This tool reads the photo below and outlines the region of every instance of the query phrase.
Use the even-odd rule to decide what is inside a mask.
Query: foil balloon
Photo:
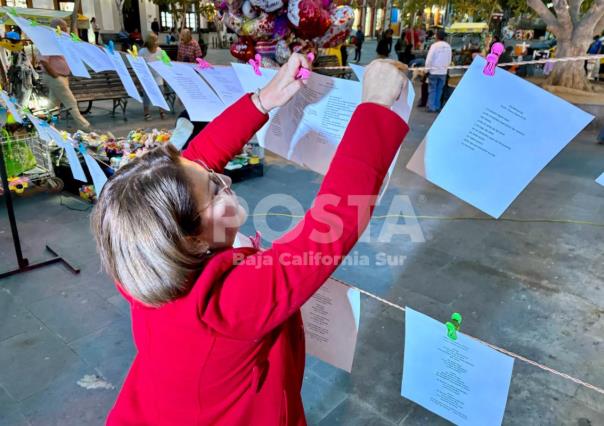
[[[254,43],[252,39],[248,37],[240,37],[230,46],[230,51],[233,57],[246,62],[254,56],[255,52]]]
[[[273,36],[275,21],[274,16],[266,13],[262,13],[258,18],[253,19],[249,19],[244,21],[240,31],[240,35],[249,36],[257,40],[259,39],[270,38]]]
[[[277,62],[269,57],[265,56],[263,56],[261,60],[261,66],[264,68],[278,69],[280,66]]]
[[[295,33],[301,38],[307,39],[311,39],[322,36],[332,24],[329,12],[322,7],[322,0],[290,0],[288,6],[288,18],[294,28]]]
[[[252,5],[261,9],[266,12],[273,12],[283,7],[284,3],[283,4],[283,0],[250,0],[250,1]]]
[[[234,32],[238,34],[240,33],[242,26],[244,22],[243,16],[239,15],[229,10],[224,12],[222,16],[222,21],[225,26]]]
[[[274,36],[279,39],[286,38],[290,33],[289,22],[286,14],[283,14],[276,17],[275,19],[274,32]]]
[[[243,0],[224,0],[226,3],[229,11],[238,12],[239,12],[242,6],[243,2]]]
[[[275,51],[275,59],[279,64],[283,64],[287,62],[291,55],[291,51],[288,43],[284,40],[279,40],[277,43]]]
[[[319,46],[327,48],[331,47],[335,47],[344,43],[348,37],[354,21],[354,10],[349,6],[341,6],[332,10],[332,17],[331,15],[332,24],[325,33],[324,35],[319,38],[318,43]]]
[[[266,41],[258,41],[255,46],[256,52],[262,55],[263,57],[268,56],[274,56],[276,51],[277,41],[275,40],[268,40]]]
[[[242,12],[245,18],[252,19],[256,18],[258,14],[254,8],[249,0],[245,0],[242,6]]]

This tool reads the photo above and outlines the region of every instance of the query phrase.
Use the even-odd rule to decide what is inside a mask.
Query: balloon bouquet
[[[237,34],[238,38],[230,47],[231,55],[245,63],[257,54],[261,54],[263,67],[277,67],[287,61],[292,52],[308,53],[312,52],[316,54],[318,48],[335,47],[345,42],[348,37],[354,21],[354,11],[348,4],[349,0],[322,0],[221,0],[217,6],[219,18],[225,26]]]

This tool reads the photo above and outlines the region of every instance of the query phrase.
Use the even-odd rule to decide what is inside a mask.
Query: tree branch
[[[566,29],[572,32],[573,28],[573,23],[569,11],[569,6],[566,0],[553,0],[553,6],[556,13],[557,19],[562,29]]]
[[[600,23],[601,24],[604,19],[604,0],[596,0],[592,5],[587,12],[584,13],[579,25],[580,27],[592,32],[592,33],[597,30],[595,26]]]
[[[556,17],[546,6],[541,0],[527,0],[528,6],[534,10],[545,23],[550,30],[557,36],[560,31],[560,25]]]
[[[581,6],[583,2],[583,0],[569,0],[569,8],[570,14],[573,24],[577,24],[580,20],[581,16],[580,17]]]

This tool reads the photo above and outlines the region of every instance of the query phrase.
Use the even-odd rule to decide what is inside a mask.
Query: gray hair
[[[54,29],[58,26],[62,28],[61,29],[65,28],[68,29],[68,25],[67,25],[66,21],[60,18],[55,18],[51,21],[50,26],[50,27]]]
[[[190,183],[180,162],[180,153],[170,144],[151,151],[122,167],[105,185],[92,212],[91,225],[103,267],[111,276],[129,295],[148,306],[158,307],[187,294],[206,257],[208,245],[198,238],[202,229],[201,219]]]

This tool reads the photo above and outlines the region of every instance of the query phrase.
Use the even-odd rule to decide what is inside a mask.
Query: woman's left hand
[[[282,66],[273,78],[259,93],[260,103],[263,108],[269,111],[273,109],[284,105],[306,84],[306,80],[296,78],[300,68],[311,69],[311,64],[307,57],[298,53],[292,54],[287,63]]]

